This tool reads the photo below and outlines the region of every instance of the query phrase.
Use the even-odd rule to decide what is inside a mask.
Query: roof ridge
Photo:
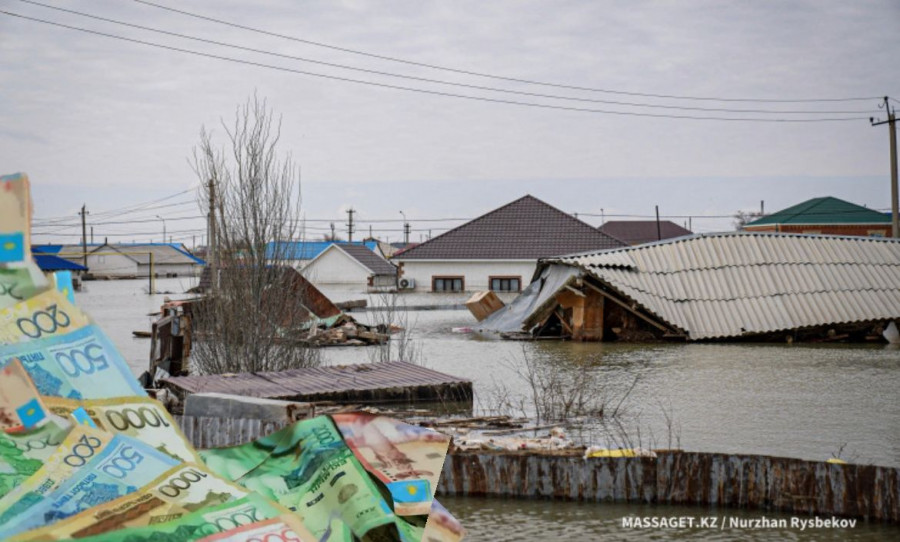
[[[399,259],[426,250],[430,246],[450,235],[479,224],[493,216],[508,210],[513,206],[526,201],[530,201],[558,214],[562,218],[576,224],[583,229],[585,233],[597,234],[619,243],[626,244],[625,242],[604,232],[582,220],[526,192],[522,197],[518,198],[438,235],[406,250],[394,256]]]

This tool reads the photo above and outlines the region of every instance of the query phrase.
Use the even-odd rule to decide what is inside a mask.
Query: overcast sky
[[[481,1],[155,1],[159,4],[266,31],[346,49],[471,72],[593,90],[516,82],[385,60],[235,28],[127,0],[45,1],[49,5],[175,33],[286,55],[400,75],[573,99],[532,96],[379,75],[229,48],[82,17],[15,0],[1,0],[0,10],[53,22],[179,48],[300,71],[444,93],[592,111],[545,108],[398,90],[231,62],[107,38],[0,14],[0,173],[27,172],[32,180],[37,218],[73,217],[84,202],[97,223],[112,215],[101,213],[177,194],[198,183],[187,161],[204,125],[221,137],[220,119],[232,117],[236,106],[256,91],[283,117],[281,146],[302,164],[304,207],[311,236],[328,227],[311,219],[345,219],[344,210],[353,205],[359,220],[410,218],[417,238],[459,223],[415,223],[417,218],[471,218],[528,193],[598,225],[603,218],[650,216],[658,204],[663,215],[691,216],[695,231],[731,229],[730,213],[764,204],[769,212],[817,196],[832,195],[880,209],[890,207],[887,126],[870,127],[868,116],[885,116],[876,97],[889,95],[899,99],[900,1],[717,2]],[[174,220],[198,214],[191,194],[181,194],[145,211],[118,216],[124,224],[96,225],[96,234],[136,241],[162,237],[156,214],[166,217],[168,230],[189,243],[203,221]],[[647,115],[741,119],[855,119],[842,121],[793,123],[667,118]],[[36,241],[75,240],[81,229],[43,227]],[[378,222],[375,229],[399,230],[400,224]],[[863,100],[810,102],[828,98],[868,98]],[[399,239],[399,231],[383,231],[381,235]],[[776,114],[726,110],[781,111]]]

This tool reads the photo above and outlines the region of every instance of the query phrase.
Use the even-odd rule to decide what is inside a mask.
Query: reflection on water
[[[736,540],[759,541],[870,541],[897,540],[900,535],[900,527],[859,521],[851,528],[801,530],[797,527],[791,528],[791,515],[744,510],[716,510],[703,507],[661,506],[482,498],[439,497],[440,501],[461,521],[468,532],[467,540],[477,541],[584,540],[619,540],[640,541],[673,540],[727,541]],[[693,518],[694,528],[645,528],[623,527],[623,518],[664,518],[689,524],[689,520],[680,518]],[[786,520],[788,528],[755,528],[756,520],[771,520],[766,525],[775,525],[774,520]],[[699,528],[701,518],[706,518],[706,528]],[[716,528],[712,528],[711,518],[716,518]],[[800,519],[809,520],[810,516],[795,516]],[[741,526],[732,528],[732,520]],[[820,516],[824,520],[832,516]]]

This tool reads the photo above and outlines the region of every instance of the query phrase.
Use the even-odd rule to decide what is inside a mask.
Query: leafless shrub
[[[200,145],[194,151],[192,165],[203,186],[202,208],[208,212],[209,196],[207,182],[212,181],[215,193],[216,250],[211,256],[220,271],[214,279],[216,287],[201,306],[194,323],[196,338],[192,353],[193,368],[202,373],[273,371],[319,365],[318,351],[298,345],[297,340],[309,318],[309,313],[303,305],[302,291],[290,277],[291,270],[277,267],[286,259],[289,242],[301,238],[297,220],[300,204],[300,172],[289,154],[279,155],[277,148],[280,136],[280,119],[276,120],[264,101],[254,96],[237,109],[232,126],[222,123],[227,139],[225,147],[217,147],[210,132],[202,128]]]
[[[511,361],[502,362],[507,368],[511,369],[526,386],[526,396],[512,391],[507,384],[495,384],[489,395],[488,404],[493,413],[503,413],[529,416],[533,415],[537,425],[549,422],[569,422],[579,418],[599,418],[603,417],[608,405],[599,386],[595,375],[585,363],[575,368],[543,363],[528,354],[524,346],[522,352],[522,363],[515,363]]]
[[[389,340],[377,346],[366,349],[371,362],[404,361],[417,364],[423,364],[421,344],[413,339],[413,333],[416,322],[410,318],[410,312],[400,294],[396,292],[380,292],[371,296],[377,303],[373,305],[376,309],[370,311],[371,317],[370,324],[385,332],[390,333],[394,330]]]

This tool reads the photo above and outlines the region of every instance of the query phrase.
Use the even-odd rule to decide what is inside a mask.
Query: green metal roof
[[[744,227],[780,224],[801,224],[805,225],[824,224],[890,224],[891,220],[889,215],[843,200],[832,197],[822,197],[809,200],[766,216],[749,223]]]

